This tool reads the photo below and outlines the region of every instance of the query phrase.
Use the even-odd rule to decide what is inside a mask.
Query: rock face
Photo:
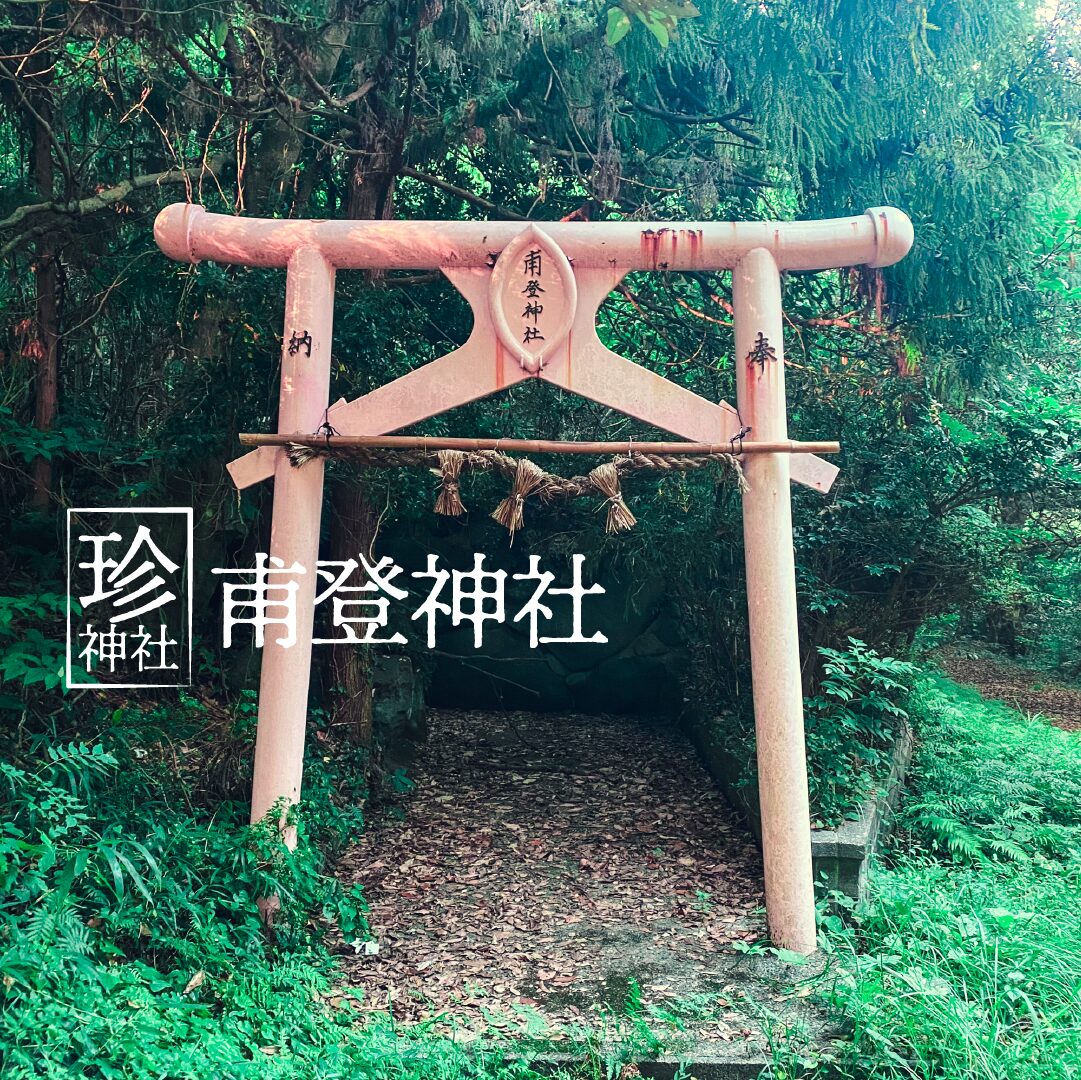
[[[416,666],[426,669],[426,702],[435,707],[648,714],[676,716],[682,711],[681,675],[688,664],[664,578],[654,571],[646,578],[605,561],[585,567],[582,585],[600,584],[606,592],[582,598],[582,635],[590,639],[598,630],[608,639],[604,642],[570,643],[555,641],[531,647],[529,617],[513,621],[538,586],[536,581],[515,581],[512,576],[529,571],[529,554],[541,554],[540,568],[555,575],[552,589],[566,588],[572,581],[571,557],[528,549],[523,542],[508,549],[504,532],[497,543],[468,534],[448,537],[394,537],[387,550],[408,571],[424,569],[429,551],[439,555],[441,567],[460,570],[472,568],[473,550],[485,551],[485,570],[506,570],[506,620],[484,622],[482,646],[474,647],[474,625],[465,621],[454,627],[449,616],[440,617],[435,650],[425,650],[422,621],[403,628],[414,647],[419,646]],[[571,598],[547,593],[541,600],[552,611],[552,619],[540,621],[540,637],[567,638],[573,635]],[[388,673],[395,669],[384,666],[388,683],[381,706],[378,690],[374,707],[390,716],[402,713],[401,698],[409,696]],[[431,583],[409,582],[418,607]]]
[[[373,693],[372,707],[373,731],[376,742],[384,748],[384,764],[392,771],[412,764],[418,747],[427,738],[427,729],[422,682],[409,657],[398,655],[378,655],[374,657],[371,674]]]
[[[482,648],[474,648],[472,627],[461,626],[442,636],[428,695],[430,704],[443,707],[502,708],[603,713],[677,714],[681,704],[679,676],[687,661],[675,640],[675,625],[665,607],[664,583],[660,579],[630,580],[601,568],[585,581],[601,583],[606,593],[584,597],[582,633],[587,639],[600,630],[607,642],[572,643],[550,642],[531,647],[527,620],[486,624]],[[543,637],[560,638],[572,636],[571,603],[567,597],[553,597],[547,601],[554,614],[541,631]],[[570,581],[570,567],[549,559],[542,565],[556,573],[557,587]]]

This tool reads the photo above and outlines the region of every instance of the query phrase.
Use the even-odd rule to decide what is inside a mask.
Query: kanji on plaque
[[[489,297],[492,319],[501,345],[530,372],[537,373],[566,341],[577,305],[577,289],[573,271],[565,255],[549,236],[532,224],[511,241],[500,255],[492,274]]]

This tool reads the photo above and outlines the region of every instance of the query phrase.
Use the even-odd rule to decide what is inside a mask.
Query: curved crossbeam
[[[853,217],[797,222],[597,222],[544,222],[543,229],[576,269],[671,270],[731,270],[751,249],[767,249],[780,270],[818,270],[857,265],[880,267],[898,262],[910,249],[914,235],[907,215],[892,207],[877,207]],[[155,239],[165,255],[182,262],[210,261],[265,267],[286,267],[295,251],[303,247],[317,248],[335,269],[425,269],[492,268],[498,255],[530,224],[519,222],[253,219],[207,213],[202,207],[179,202],[165,208],[154,223]]]
[[[712,402],[606,348],[597,335],[596,316],[600,305],[625,276],[626,270],[577,270],[577,300],[571,328],[535,373],[524,368],[516,355],[504,347],[494,327],[489,304],[490,269],[444,269],[446,276],[467,299],[475,316],[472,330],[464,346],[352,401],[338,400],[327,412],[326,421],[341,435],[385,435],[469,402],[502,391],[533,376],[694,442],[729,442],[743,428],[737,410],[724,401]],[[261,447],[228,464],[235,486],[242,489],[273,476],[280,448]],[[828,491],[838,471],[836,466],[810,454],[792,459],[792,480],[822,492]]]

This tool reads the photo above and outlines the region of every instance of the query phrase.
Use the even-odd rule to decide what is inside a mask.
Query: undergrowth
[[[191,699],[176,709],[104,711],[75,738],[52,730],[6,747],[0,769],[0,1074],[6,1078],[200,1078],[493,1076],[528,1073],[524,1065],[508,1069],[439,1039],[397,1040],[389,1018],[359,1026],[356,1002],[334,982],[332,961],[322,941],[322,927],[334,920],[347,940],[367,934],[362,897],[344,890],[326,871],[326,857],[360,828],[359,793],[350,790],[346,777],[363,774],[346,749],[310,757],[296,852],[286,851],[272,826],[248,827],[242,802],[193,802],[201,762],[208,758],[205,710]],[[270,931],[261,922],[255,898],[273,894],[280,896],[282,907]],[[232,731],[211,731],[210,737],[227,739],[251,726],[238,714]],[[237,755],[251,755],[242,739],[233,748]]]
[[[918,669],[911,663],[879,654],[860,640],[850,637],[846,650],[819,648],[823,672],[816,695],[805,700],[805,723],[807,747],[809,794],[817,826],[835,826],[841,819],[857,817],[871,791],[889,774],[895,742],[908,723],[907,698]]]
[[[849,638],[845,649],[819,648],[822,673],[815,696],[803,700],[810,807],[813,828],[830,828],[858,818],[870,794],[889,776],[895,745],[908,723],[907,700],[919,669],[912,663],[881,654],[856,638]],[[751,702],[740,712],[715,719],[711,737],[723,747],[739,769],[740,786],[757,787],[757,769],[754,728],[750,720]]]
[[[989,701],[935,676],[922,682],[912,707],[919,744],[913,778],[887,865],[875,871],[873,900],[844,923],[838,916],[825,917],[826,944],[836,955],[828,997],[850,1028],[827,1075],[863,1080],[1063,1080],[1081,1077],[1081,737]]]
[[[360,797],[346,779],[363,773],[347,747],[332,747],[314,731],[296,852],[285,851],[272,828],[246,826],[243,800],[216,799],[197,781],[223,739],[237,760],[250,756],[250,709],[242,701],[224,728],[208,724],[206,706],[188,698],[180,707],[106,712],[75,730],[22,734],[0,764],[0,1075],[13,1078],[328,1078],[527,1078],[533,1069],[420,1031],[404,1038],[389,1016],[372,1016],[337,981],[322,929],[334,921],[347,941],[367,935],[362,897],[344,892],[327,872],[327,859],[361,827]],[[910,789],[870,903],[841,916],[823,914],[823,941],[831,959],[819,990],[844,1029],[826,1053],[802,1045],[800,1070],[787,1071],[779,1053],[773,1075],[814,1075],[841,1080],[1077,1080],[1081,1071],[1081,738],[983,699],[939,677],[925,677],[907,704],[919,741]],[[256,896],[281,895],[281,913],[269,931],[259,917]],[[593,1076],[617,1075],[620,1066],[597,1049],[582,1065]]]

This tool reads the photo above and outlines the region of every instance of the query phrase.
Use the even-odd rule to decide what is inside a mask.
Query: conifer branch
[[[400,174],[437,188],[462,199],[490,213],[494,213],[507,220],[529,220],[527,216],[483,198],[459,186],[453,184],[438,177],[423,173],[409,166],[401,166]]]

